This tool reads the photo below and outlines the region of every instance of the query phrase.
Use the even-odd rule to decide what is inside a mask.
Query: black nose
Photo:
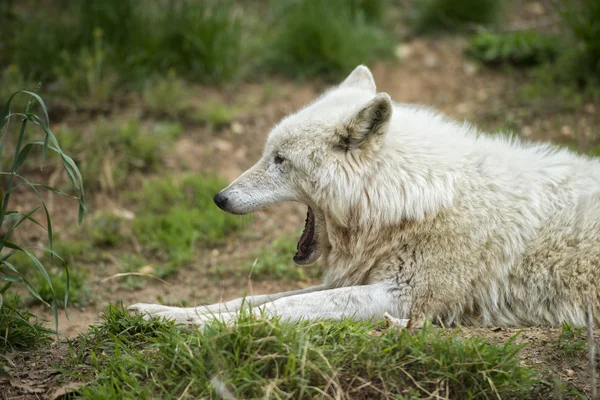
[[[228,198],[221,192],[215,195],[213,200],[214,202],[220,209],[225,210],[224,206],[225,207],[228,201]]]

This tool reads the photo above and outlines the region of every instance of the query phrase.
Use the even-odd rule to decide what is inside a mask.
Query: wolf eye
[[[284,158],[282,157],[278,154],[276,155],[275,155],[274,159],[274,163],[278,165],[282,164],[284,162]]]

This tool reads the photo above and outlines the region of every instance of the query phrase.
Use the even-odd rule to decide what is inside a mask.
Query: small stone
[[[247,148],[243,147],[242,147],[235,152],[235,157],[239,160],[245,160],[247,155]]]
[[[234,134],[239,135],[240,135],[243,133],[244,129],[242,124],[236,121],[231,124],[231,130]]]
[[[405,45],[400,45],[395,48],[395,55],[399,60],[403,60],[409,57],[410,57],[413,52],[413,50],[412,46],[403,44]]]
[[[212,256],[214,257],[218,257],[220,253],[218,249],[213,249],[211,253]]]
[[[145,265],[139,269],[139,273],[146,275],[153,275],[155,272],[155,270],[153,266],[149,265]]]
[[[456,106],[456,111],[461,114],[467,114],[470,110],[470,108],[468,104],[466,103],[461,103]]]
[[[594,114],[596,111],[595,105],[592,103],[588,103],[584,105],[584,111],[590,114]]]
[[[572,128],[567,125],[563,125],[561,128],[561,133],[565,136],[573,136],[573,132]]]
[[[227,152],[231,151],[233,148],[233,146],[231,142],[221,139],[214,139],[213,144],[214,148],[220,151]]]
[[[471,76],[475,75],[478,71],[479,70],[479,66],[477,64],[470,62],[465,62],[463,65],[463,70],[465,74],[466,75]]]
[[[533,129],[529,126],[524,126],[522,129],[522,136],[526,137],[530,137],[533,133]]]
[[[476,96],[479,101],[483,101],[487,100],[488,96],[488,94],[486,90],[482,88],[478,90],[477,89]]]
[[[116,208],[115,208],[111,211],[113,211],[114,215],[123,219],[128,220],[130,221],[135,219],[135,215],[132,211],[124,209]]]
[[[573,371],[574,370],[568,369],[565,371],[567,376],[569,377],[573,377],[575,374],[575,372]]]
[[[425,67],[433,69],[438,67],[440,63],[438,57],[432,54],[427,54],[424,59],[424,63]]]
[[[542,15],[545,13],[545,9],[543,5],[539,2],[532,2],[534,3],[529,3],[526,7],[529,12],[535,15]]]

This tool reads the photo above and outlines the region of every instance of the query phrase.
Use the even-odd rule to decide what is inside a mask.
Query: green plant
[[[14,93],[23,88],[27,88],[34,89],[36,85],[26,79],[23,73],[18,66],[14,64],[9,64],[2,72],[0,79],[0,104],[5,104],[10,96]],[[28,100],[25,96],[19,96],[13,99],[13,108],[23,110],[27,106]]]
[[[153,64],[162,66],[162,71],[171,66],[186,71],[200,81],[218,83],[223,82],[237,78],[241,66],[242,44],[242,27],[240,14],[235,12],[233,0],[206,0],[198,2],[190,1],[183,2],[169,1],[166,10],[162,7],[154,7],[154,17],[158,16],[160,25],[163,30],[157,40],[157,52],[153,54]]]
[[[94,42],[91,48],[85,47],[73,56],[71,52],[64,50],[60,53],[61,60],[55,68],[55,74],[62,92],[72,99],[89,106],[101,105],[108,103],[116,91],[118,80],[116,72],[112,70],[106,59],[106,51],[103,39],[104,32],[97,28],[94,32]]]
[[[31,348],[36,345],[50,342],[53,331],[48,329],[43,326],[43,321],[39,321],[36,317],[27,311],[22,309],[21,299],[17,293],[9,296],[5,296],[3,304],[0,307],[0,332],[3,332],[0,336],[0,353],[13,350],[24,349]],[[0,361],[2,360],[1,353],[0,355]],[[0,373],[2,370],[0,363]]]
[[[296,239],[299,235],[286,235],[279,238],[267,248],[262,249],[254,256],[252,261],[246,267],[248,274],[254,279],[283,279],[293,281],[304,281],[310,278],[317,278],[315,269],[296,266],[292,261],[292,257],[296,250]]]
[[[242,14],[237,12],[233,0],[219,1],[168,0],[141,4],[134,0],[109,0],[100,2],[87,2],[71,1],[57,2],[42,10],[29,5],[17,8],[10,26],[14,26],[6,37],[8,59],[20,67],[26,76],[45,81],[58,79],[64,92],[74,99],[104,103],[111,98],[119,80],[127,82],[129,87],[135,86],[155,74],[166,73],[172,68],[197,81],[219,83],[237,79],[244,64],[240,62],[245,50],[242,41]]]
[[[60,306],[67,306],[64,301],[68,289],[68,297],[69,305],[83,306],[89,303],[91,299],[91,290],[88,283],[87,271],[82,267],[82,263],[90,258],[93,253],[90,249],[93,243],[85,240],[68,240],[62,239],[54,244],[54,252],[60,255],[60,259],[53,260],[51,253],[42,253],[39,257],[41,263],[47,267],[50,282],[39,272],[35,264],[23,253],[17,253],[11,257],[11,262],[30,283],[37,292],[42,300],[48,303],[55,303]],[[31,295],[24,302],[36,304],[43,302]],[[67,280],[67,272],[68,268],[68,283]]]
[[[557,341],[552,346],[561,350],[566,354],[570,354],[579,353],[585,352],[587,348],[587,343],[585,339],[585,328],[574,328],[569,324],[563,321],[562,326],[562,330],[559,336]]]
[[[242,227],[245,220],[223,212],[213,205],[212,197],[225,186],[224,182],[214,176],[205,176],[191,175],[180,178],[169,176],[159,179],[147,181],[141,191],[133,195],[138,204],[138,211],[133,227],[134,234],[147,250],[156,254],[174,268],[192,259],[196,252],[197,246],[221,244],[228,234]]]
[[[251,317],[242,312],[235,326],[214,322],[200,330],[182,330],[163,320],[146,320],[140,315],[130,315],[122,307],[110,306],[103,315],[104,321],[82,336],[67,363],[67,374],[87,384],[80,390],[83,398],[153,398],[176,399],[184,394],[194,398],[390,398],[402,399],[427,397],[434,393],[445,398],[520,398],[527,395],[538,380],[534,371],[520,362],[518,353],[522,347],[514,344],[512,339],[503,345],[491,345],[478,338],[463,338],[453,331],[435,332],[428,327],[415,333],[351,320],[333,321],[305,321],[294,324]]]
[[[306,77],[320,74],[337,78],[362,63],[367,64],[379,58],[392,56],[393,40],[389,33],[380,25],[384,22],[378,19],[383,17],[372,3],[354,0],[336,0],[324,2],[316,0],[301,0],[299,1],[278,3],[275,11],[272,43],[267,44],[270,51],[267,57],[267,62],[273,70],[284,72],[293,76]]]
[[[595,0],[576,0],[565,2],[554,2],[561,17],[575,40],[575,45],[566,56],[572,58],[571,71],[574,77],[580,80],[585,80],[592,76],[597,80],[600,79],[600,3]]]
[[[128,221],[122,214],[108,211],[110,212],[99,212],[94,215],[87,227],[88,233],[94,245],[100,247],[113,247],[123,242],[130,233],[130,229]]]
[[[178,116],[187,110],[190,105],[191,94],[185,82],[177,76],[174,70],[169,70],[168,74],[164,77],[157,76],[147,81],[142,92],[142,96],[145,108],[152,113],[158,115],[166,115],[173,118]]]
[[[480,24],[491,24],[497,22],[502,8],[502,0],[424,0],[415,3],[413,26],[413,30],[417,33],[425,33],[445,30],[458,31],[465,30],[469,25]]]
[[[216,129],[230,122],[235,116],[235,111],[229,106],[217,101],[208,101],[201,107],[203,108],[193,116],[194,122],[203,123],[207,125],[209,129]]]
[[[37,9],[24,9],[29,12],[17,12],[11,25],[19,29],[13,29],[8,37],[10,41],[8,59],[20,68],[24,75],[33,79],[45,82],[55,79],[56,67],[62,63],[60,55],[63,51],[72,54],[78,54],[81,48],[77,42],[81,33],[81,28],[76,18],[65,18],[59,10],[58,15],[48,15],[47,10]],[[61,10],[63,15],[66,10]]]
[[[144,128],[137,119],[119,123],[109,122],[102,119],[92,127],[91,131],[86,134],[66,128],[56,132],[58,136],[64,140],[66,150],[74,155],[82,167],[83,177],[87,187],[94,189],[113,190],[121,187],[129,175],[136,171],[156,171],[162,159],[162,155],[173,141],[182,131],[181,125],[176,123],[156,123]]]
[[[481,31],[470,39],[467,53],[473,57],[487,64],[494,64],[507,63],[517,65],[534,65],[549,62],[555,59],[564,44],[558,37],[531,31],[520,31],[504,33],[495,33],[487,31]]]
[[[77,307],[85,306],[91,302],[91,290],[88,284],[88,279],[87,272],[80,268],[78,264],[66,263],[66,266],[60,269],[54,269],[50,270],[50,277],[52,285],[39,277],[39,275],[34,275],[30,280],[42,299],[47,302],[52,302],[56,297],[56,301],[59,306],[66,306],[63,300],[68,293],[69,305],[73,305]],[[65,268],[69,268],[69,285],[66,284],[67,280]],[[32,298],[33,303],[37,302],[37,299]]]
[[[48,116],[45,104],[37,93],[23,91],[13,94],[8,100],[0,112],[0,159],[10,130],[10,122],[16,120],[20,123],[17,139],[14,148],[13,162],[9,171],[0,173],[7,181],[3,191],[0,206],[0,221],[5,224],[6,230],[0,242],[0,280],[7,282],[0,290],[0,297],[8,290],[13,283],[22,283],[35,298],[46,304],[50,305],[38,292],[21,271],[11,263],[11,257],[19,252],[28,257],[44,280],[49,286],[55,318],[56,326],[58,323],[56,294],[49,274],[47,269],[38,258],[31,247],[20,245],[12,241],[12,233],[24,223],[33,224],[47,232],[48,248],[42,249],[50,255],[51,262],[58,256],[53,250],[53,235],[51,219],[43,197],[40,192],[42,188],[77,199],[79,206],[79,215],[78,222],[81,223],[85,211],[83,186],[80,172],[73,160],[62,151],[54,135],[48,126]],[[32,182],[19,173],[20,169],[27,160],[30,152],[34,147],[40,147],[42,151],[42,166],[48,149],[57,153],[71,183],[72,190],[76,195],[68,195],[49,186]],[[23,196],[21,191],[15,192],[19,188],[30,189],[42,205],[27,212],[21,212],[8,209],[13,193]],[[13,98],[20,94],[30,95],[31,99],[24,113],[13,113],[10,108]],[[42,141],[29,141],[26,136],[28,124],[39,127],[44,134]],[[46,123],[32,112],[33,106],[37,101],[45,117]],[[45,227],[35,217],[36,212],[42,207],[46,221]],[[66,277],[66,290],[64,296],[64,304],[68,303],[68,294],[69,282],[68,269],[65,269]]]

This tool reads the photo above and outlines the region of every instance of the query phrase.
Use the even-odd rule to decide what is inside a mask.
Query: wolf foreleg
[[[326,289],[326,285],[319,285],[303,289],[272,294],[260,295],[239,298],[230,301],[208,305],[188,308],[167,306],[156,304],[137,303],[128,307],[128,310],[138,312],[148,317],[163,317],[174,320],[177,322],[187,324],[200,324],[220,314],[226,315],[236,313],[243,307],[256,307],[285,297],[301,295],[316,292]]]
[[[319,291],[314,293],[301,294],[285,297],[265,304],[252,310],[257,314],[263,313],[267,316],[277,316],[284,320],[295,321],[305,319],[341,319],[350,317],[359,320],[367,321],[383,319],[385,314],[388,313],[398,318],[403,319],[408,317],[410,310],[410,299],[400,297],[395,286],[384,283],[378,284],[344,287]]]
[[[406,326],[409,322],[407,318],[410,309],[411,299],[405,296],[400,296],[396,286],[382,283],[378,284],[337,288],[287,296],[251,309],[252,313],[258,317],[278,317],[284,321],[295,321],[304,320],[353,318],[357,320],[367,321],[383,319],[387,313],[397,317],[396,319]],[[215,318],[227,323],[235,321],[238,315],[235,311],[211,315],[203,315],[198,318],[195,323],[201,326]]]

